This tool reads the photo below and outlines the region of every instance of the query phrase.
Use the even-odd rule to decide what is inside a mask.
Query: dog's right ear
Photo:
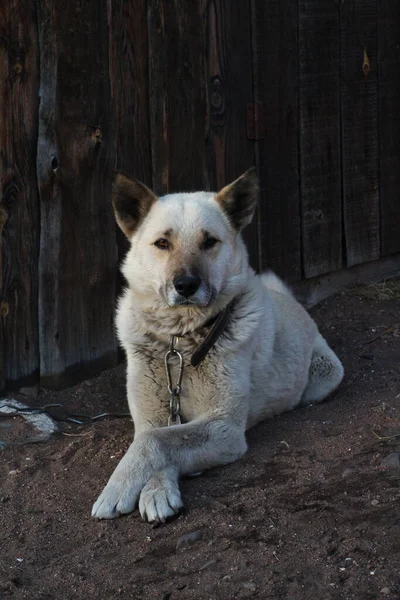
[[[114,172],[112,183],[112,200],[117,223],[128,239],[130,239],[140,223],[148,213],[157,198],[151,190],[142,183],[130,177],[123,172]]]

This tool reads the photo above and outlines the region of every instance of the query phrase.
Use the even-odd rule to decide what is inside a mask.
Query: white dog
[[[115,174],[113,184],[113,201],[117,222],[132,244],[122,270],[129,284],[119,303],[117,314],[118,335],[127,355],[127,394],[135,429],[134,440],[93,507],[92,515],[97,518],[113,518],[132,511],[137,504],[144,520],[163,522],[182,508],[178,477],[238,460],[246,451],[245,430],[266,418],[300,406],[321,401],[338,386],[343,376],[342,365],[319,332],[315,323],[273,273],[257,276],[249,266],[241,231],[252,219],[258,196],[258,183],[255,170],[251,169],[219,192],[177,193],[158,198],[145,186],[122,173]],[[181,369],[175,365],[179,358]]]

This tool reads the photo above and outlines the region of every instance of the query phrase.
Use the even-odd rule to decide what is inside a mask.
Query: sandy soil
[[[299,600],[400,599],[400,521],[399,500],[400,464],[398,460],[400,445],[400,285],[356,289],[323,302],[311,312],[325,335],[345,364],[346,378],[335,396],[319,406],[298,410],[262,424],[248,433],[249,451],[240,462],[182,482],[185,511],[168,525],[155,528],[141,521],[138,513],[113,521],[97,522],[90,518],[91,505],[130,442],[133,424],[127,419],[108,419],[83,426],[61,423],[61,433],[46,443],[10,445],[0,452],[0,599],[111,599],[118,598],[164,600],[253,598]],[[25,395],[12,395],[32,405],[61,402],[68,411],[94,415],[107,411],[126,411],[123,365],[63,392],[25,390]],[[21,441],[21,416],[0,420],[0,438]],[[194,541],[185,543],[186,535],[192,533]]]

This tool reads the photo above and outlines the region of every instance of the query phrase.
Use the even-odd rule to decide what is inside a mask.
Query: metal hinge
[[[259,103],[254,104],[250,103],[247,106],[247,135],[248,139],[255,140],[260,140],[264,138],[264,108],[263,104]]]

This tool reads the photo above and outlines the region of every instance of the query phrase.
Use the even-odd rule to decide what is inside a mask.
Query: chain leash
[[[169,347],[165,355],[164,361],[167,380],[167,385],[170,396],[170,407],[168,421],[168,426],[181,424],[180,411],[180,397],[182,378],[183,378],[184,362],[182,354],[174,348],[179,339],[177,336],[171,335]],[[171,366],[175,359],[178,359],[178,372],[177,381],[174,387],[172,383]]]

